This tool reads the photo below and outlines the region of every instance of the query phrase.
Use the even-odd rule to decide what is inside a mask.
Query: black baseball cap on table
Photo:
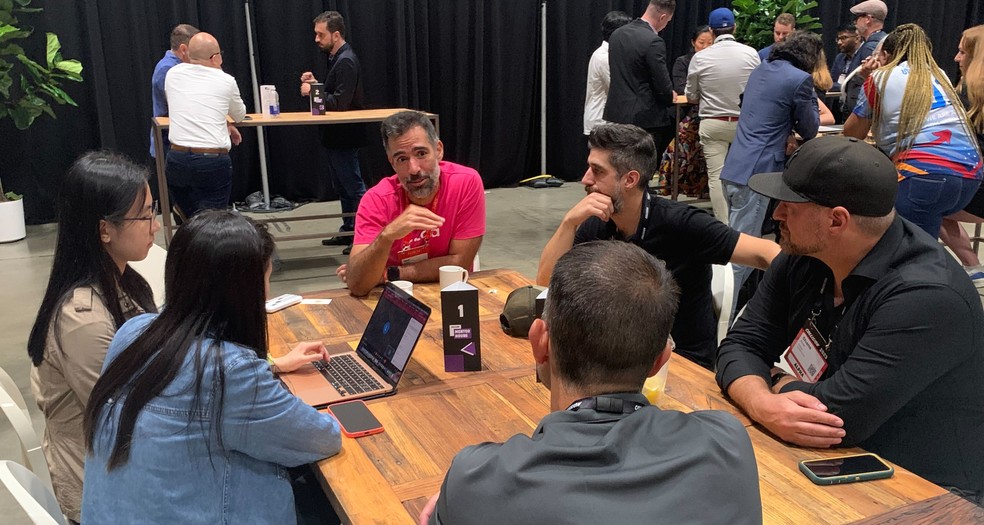
[[[781,201],[792,202],[811,202],[827,207],[844,207],[853,215],[876,217],[886,216],[893,209],[898,188],[898,173],[892,160],[875,147],[854,138],[827,136],[812,139],[796,150],[787,161],[783,172],[753,174],[749,181],[749,187],[755,192]]]

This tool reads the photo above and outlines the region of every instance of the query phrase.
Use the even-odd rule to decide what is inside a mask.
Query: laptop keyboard
[[[370,375],[364,369],[351,355],[347,354],[333,357],[328,362],[315,360],[314,365],[336,390],[343,396],[355,395],[383,388],[381,384]]]

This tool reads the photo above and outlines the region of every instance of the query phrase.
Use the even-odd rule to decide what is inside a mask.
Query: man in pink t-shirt
[[[374,287],[387,281],[404,280],[415,282],[433,282],[438,280],[440,266],[455,265],[470,269],[485,232],[485,204],[483,183],[478,173],[473,169],[443,160],[443,146],[431,122],[424,113],[406,110],[384,119],[381,127],[383,143],[389,160],[396,174],[381,181],[364,195],[358,207],[354,241],[348,264],[340,266],[336,273],[348,286],[353,295],[366,295]]]

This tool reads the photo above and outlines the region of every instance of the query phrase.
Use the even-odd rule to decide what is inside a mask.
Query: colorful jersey
[[[880,105],[881,112],[875,139],[879,148],[893,159],[899,172],[899,179],[928,173],[943,174],[978,180],[982,178],[982,162],[973,136],[967,122],[963,121],[953,104],[946,96],[937,80],[933,79],[933,101],[922,128],[916,137],[910,149],[902,154],[898,152],[898,128],[902,102],[910,71],[907,62],[901,62],[889,74],[883,94],[877,91],[885,72],[877,71],[865,82],[854,111],[860,118],[873,119],[874,105]]]
[[[388,267],[448,255],[451,241],[475,238],[485,234],[485,204],[483,183],[477,171],[468,167],[442,161],[440,165],[441,172],[438,192],[429,207],[435,214],[444,218],[445,222],[440,229],[429,231],[413,231],[405,237],[393,243],[387,261]],[[357,212],[354,245],[369,245],[388,224],[404,211],[409,202],[397,176],[393,175],[382,180],[364,194]]]

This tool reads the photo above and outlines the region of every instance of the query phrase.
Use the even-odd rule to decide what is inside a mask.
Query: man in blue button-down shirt
[[[186,24],[179,24],[173,28],[170,34],[170,48],[156,65],[152,78],[152,89],[153,117],[168,116],[168,106],[164,88],[167,72],[174,66],[180,63],[189,61],[188,52],[189,39],[200,31],[193,26]],[[149,151],[151,158],[156,159],[155,144],[153,129],[151,129]],[[164,146],[166,155],[168,144],[165,130],[164,135]]]

